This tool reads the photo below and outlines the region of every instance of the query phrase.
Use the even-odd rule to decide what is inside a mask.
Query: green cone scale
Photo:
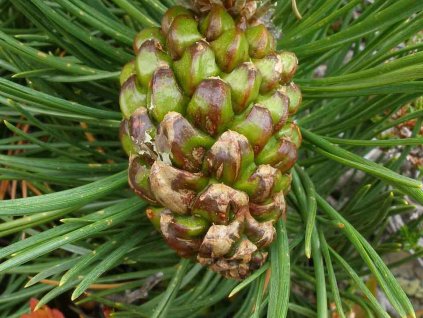
[[[147,216],[169,245],[181,256],[193,259],[228,278],[243,279],[266,262],[269,246],[275,238],[274,224],[286,211],[285,196],[289,190],[291,181],[290,171],[297,158],[297,151],[301,144],[301,133],[292,118],[301,104],[301,91],[292,81],[298,63],[294,53],[276,51],[274,37],[255,15],[258,1],[216,1],[196,0],[191,10],[180,6],[169,9],[163,17],[161,28],[149,28],[140,32],[134,39],[135,59],[123,68],[120,79],[121,87],[120,104],[123,117],[121,128],[121,141],[129,157],[129,183],[134,192],[148,202]]]

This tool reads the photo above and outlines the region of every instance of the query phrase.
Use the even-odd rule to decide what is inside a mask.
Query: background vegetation
[[[369,277],[390,302],[394,311],[401,317],[415,317],[412,305],[388,269],[422,256],[423,248],[417,243],[422,234],[422,217],[406,218],[422,200],[421,163],[412,153],[421,145],[423,54],[422,48],[423,2],[418,0],[298,0],[298,9],[304,18],[296,19],[289,0],[278,1],[272,10],[275,30],[281,33],[278,48],[294,51],[301,61],[295,82],[301,85],[305,98],[296,120],[301,126],[304,139],[299,162],[295,169],[287,221],[280,221],[277,226],[278,238],[271,248],[271,257],[264,267],[242,283],[225,279],[187,260],[182,260],[166,246],[144,215],[145,203],[129,190],[127,184],[127,159],[118,142],[118,129],[121,117],[118,106],[119,70],[131,57],[132,37],[144,27],[158,24],[167,7],[174,4],[174,0],[0,0],[0,117],[5,120],[0,127],[0,210],[0,318],[15,318],[28,311],[29,297],[39,297],[41,305],[49,302],[71,318],[85,311],[87,317],[102,317],[96,311],[113,310],[112,317],[300,317],[346,317],[352,311],[368,317],[391,317],[375,296],[375,288],[366,283]],[[409,256],[395,263],[384,264],[383,254],[404,250]],[[406,225],[396,232],[386,230],[393,216],[404,218]],[[408,160],[406,173],[409,177],[402,176],[401,171]]]

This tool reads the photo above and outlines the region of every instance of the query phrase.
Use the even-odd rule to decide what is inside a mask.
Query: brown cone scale
[[[285,194],[289,191],[291,179],[290,172],[297,158],[302,136],[292,119],[301,104],[301,91],[292,81],[298,62],[293,52],[276,52],[274,35],[258,20],[256,0],[193,0],[193,8],[173,7],[164,14],[161,27],[142,30],[134,40],[134,61],[125,66],[122,70],[120,103],[124,119],[120,131],[122,143],[130,158],[128,181],[133,191],[151,205],[146,211],[146,215],[162,235],[166,243],[182,257],[190,258],[228,278],[242,280],[266,262],[269,246],[277,236],[274,225],[286,212]]]

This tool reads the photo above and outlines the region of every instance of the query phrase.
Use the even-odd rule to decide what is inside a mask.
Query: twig
[[[25,198],[28,196],[27,185],[25,180],[24,179],[21,183],[21,187],[22,197]]]
[[[17,186],[17,180],[13,180],[12,183],[10,191],[10,197],[11,199],[15,199],[16,198]]]
[[[163,275],[164,273],[160,272],[155,274],[148,277],[145,282],[140,288],[133,291],[126,291],[125,294],[113,295],[106,297],[113,301],[122,303],[127,304],[131,304],[137,300],[144,299],[148,298],[149,292],[151,290],[158,284],[162,281]]]
[[[26,184],[29,189],[36,195],[38,196],[42,195],[42,192],[38,189],[31,183],[27,181],[26,180]]]
[[[9,181],[7,180],[3,180],[0,184],[0,200],[4,200],[5,196],[6,198],[6,193],[8,189],[9,185]]]
[[[88,288],[88,289],[95,290],[107,290],[117,288],[131,282],[124,282],[126,283],[107,284],[91,284]],[[40,280],[40,283],[47,285],[54,286],[59,286],[59,281],[46,279],[42,279],[44,280]],[[30,279],[33,277],[29,277]]]

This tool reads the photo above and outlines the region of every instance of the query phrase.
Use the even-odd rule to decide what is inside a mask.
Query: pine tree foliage
[[[27,310],[29,297],[39,297],[39,306],[64,295],[79,305],[93,301],[114,309],[112,317],[324,317],[337,313],[342,318],[358,305],[367,317],[390,317],[366,282],[367,277],[373,277],[399,317],[415,317],[413,307],[389,269],[421,256],[423,250],[399,233],[387,236],[389,217],[412,212],[415,204],[423,204],[422,181],[401,175],[401,169],[411,150],[423,143],[420,129],[423,116],[420,96],[423,90],[423,2],[418,0],[298,0],[296,6],[303,19],[294,16],[291,0],[278,1],[270,8],[275,31],[281,34],[277,47],[295,52],[301,63],[295,79],[304,93],[304,101],[296,118],[304,138],[299,161],[294,170],[287,219],[277,222],[277,240],[271,246],[269,261],[243,282],[227,280],[188,260],[181,260],[163,241],[143,214],[146,203],[134,196],[127,186],[127,159],[117,138],[121,117],[118,104],[120,68],[132,58],[132,38],[144,27],[157,25],[166,8],[175,4],[176,0],[0,0],[0,117],[5,121],[0,127],[0,191],[4,198],[0,203],[0,317],[18,317]],[[383,138],[383,132],[410,121],[414,124],[411,138]],[[383,255],[401,249],[411,255],[396,263],[384,264]],[[418,231],[422,218],[409,224],[409,228]],[[409,111],[403,116],[394,116],[405,106]],[[400,149],[394,157],[390,149]]]

